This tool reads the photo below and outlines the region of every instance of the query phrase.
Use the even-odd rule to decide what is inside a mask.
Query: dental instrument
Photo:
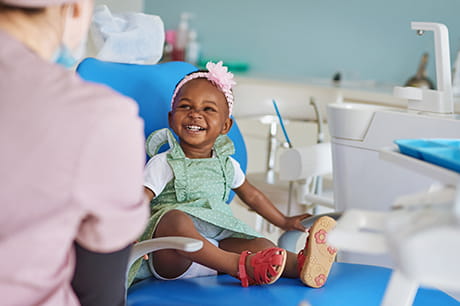
[[[287,144],[289,148],[292,148],[292,144],[289,137],[286,129],[284,123],[283,119],[277,105],[277,103],[274,98],[273,100],[272,98],[272,102],[279,122],[283,133]],[[289,184],[287,211],[287,215],[290,216],[292,212],[292,195],[294,190],[294,186],[292,181],[290,181]]]
[[[317,144],[298,148],[289,148],[282,153],[280,157],[280,167],[279,174],[280,180],[289,181],[289,191],[288,212],[292,206],[293,188],[295,182],[296,184],[296,203],[304,205],[310,211],[315,215],[318,213],[318,205],[332,209],[336,208],[332,197],[325,197],[322,195],[323,191],[323,176],[332,173],[332,166],[331,147],[329,142],[324,143],[323,122],[321,113],[315,100],[312,96],[309,103],[313,108],[316,116],[317,126]]]
[[[291,147],[292,149],[292,144],[288,135],[287,131],[285,127],[284,122],[277,105],[277,103],[273,98],[272,102],[277,116],[284,135],[286,141],[290,149]]]

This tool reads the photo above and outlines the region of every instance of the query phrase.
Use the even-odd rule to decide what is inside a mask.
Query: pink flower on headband
[[[207,79],[213,83],[221,89],[225,96],[227,101],[230,115],[232,114],[233,103],[234,97],[233,99],[233,94],[231,90],[236,83],[233,79],[233,73],[228,72],[228,68],[223,66],[223,62],[219,61],[217,64],[210,62],[206,63],[206,68],[209,72],[207,74]]]
[[[228,68],[223,66],[223,63],[224,62],[220,61],[216,64],[211,62],[206,63],[206,68],[209,72],[208,79],[209,80],[217,85],[221,88],[224,93],[231,90],[232,88],[236,83],[233,79],[233,74],[229,72],[228,73]]]

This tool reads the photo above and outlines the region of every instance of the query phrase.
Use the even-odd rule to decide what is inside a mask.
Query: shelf
[[[442,183],[447,185],[456,186],[460,181],[460,174],[456,172],[447,169],[400,153],[398,148],[393,147],[391,148],[384,148],[379,151],[379,155],[380,159],[396,164],[404,168],[434,179]]]

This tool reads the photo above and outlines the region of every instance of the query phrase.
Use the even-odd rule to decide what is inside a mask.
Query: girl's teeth
[[[187,126],[187,129],[190,130],[197,131],[204,130],[204,129],[198,126]]]

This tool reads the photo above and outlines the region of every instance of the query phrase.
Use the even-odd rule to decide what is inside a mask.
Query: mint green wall
[[[453,65],[460,42],[460,0],[286,0],[282,1],[264,0],[235,0],[231,1],[205,0],[145,0],[145,12],[161,16],[167,29],[176,27],[181,12],[192,12],[195,16],[190,25],[197,30],[204,57],[232,61],[246,61],[251,65],[250,75],[290,79],[329,78],[339,70],[346,80],[374,80],[385,83],[402,84],[415,73],[422,53],[426,51],[430,53],[427,75],[435,81],[433,37],[432,31],[419,38],[410,27],[410,21],[442,22],[449,27],[451,59]]]

